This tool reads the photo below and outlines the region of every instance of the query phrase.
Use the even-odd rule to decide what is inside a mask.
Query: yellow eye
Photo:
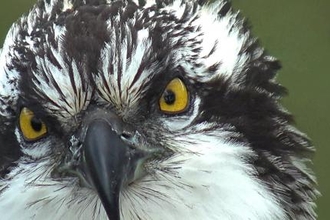
[[[33,141],[38,139],[44,136],[47,132],[47,128],[44,122],[37,118],[32,111],[25,107],[21,109],[21,111],[19,119],[19,123],[21,131],[25,139],[29,141]]]
[[[159,101],[160,110],[166,113],[171,114],[175,114],[180,113],[187,109],[189,101],[189,95],[187,89],[185,85],[179,78],[175,78],[168,84],[161,97]]]

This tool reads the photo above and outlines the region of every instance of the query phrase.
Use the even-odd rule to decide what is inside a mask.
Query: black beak
[[[93,186],[94,186],[100,198],[110,220],[120,220],[120,211],[119,200],[120,190],[124,182],[127,182],[130,177],[136,168],[136,162],[137,158],[132,158],[132,150],[130,146],[122,140],[121,136],[118,132],[113,130],[113,126],[107,120],[99,119],[95,119],[89,123],[83,145],[84,157],[84,163]]]

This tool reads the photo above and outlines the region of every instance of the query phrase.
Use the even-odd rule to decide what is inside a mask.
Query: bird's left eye
[[[25,107],[21,109],[19,120],[20,129],[24,137],[27,141],[34,141],[44,136],[47,132],[47,128],[44,122],[39,119],[35,115],[31,110]]]
[[[182,112],[186,110],[188,106],[189,102],[189,94],[186,86],[182,81],[182,80],[178,78],[175,78],[171,81],[170,81],[159,100],[159,106],[161,111],[168,114],[177,114]]]

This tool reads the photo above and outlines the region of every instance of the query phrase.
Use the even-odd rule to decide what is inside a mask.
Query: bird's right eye
[[[34,141],[44,136],[47,132],[47,128],[44,122],[37,118],[33,112],[29,109],[25,107],[21,109],[19,120],[20,129],[26,141]]]

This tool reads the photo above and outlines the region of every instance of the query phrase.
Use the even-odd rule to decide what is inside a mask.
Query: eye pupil
[[[40,132],[42,129],[42,123],[38,118],[34,117],[31,119],[31,127],[35,130],[33,131]]]
[[[173,105],[175,103],[176,97],[174,92],[170,90],[166,90],[164,93],[164,97],[165,103],[169,105]]]

